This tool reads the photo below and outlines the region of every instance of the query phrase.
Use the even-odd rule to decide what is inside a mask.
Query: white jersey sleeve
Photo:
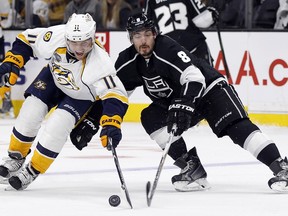
[[[94,86],[97,97],[103,100],[107,98],[112,97],[116,98],[122,101],[126,101],[127,94],[125,89],[121,81],[116,75],[116,71],[113,63],[107,52],[103,49],[96,45],[95,44],[95,49],[92,50],[91,53],[87,59],[85,68],[82,77],[83,82]]]
[[[49,59],[53,54],[57,48],[62,47],[66,47],[65,38],[65,25],[58,25],[56,26],[52,26],[48,28],[40,28],[28,29],[19,34],[17,37],[19,39],[31,47],[33,51],[34,57],[39,57]]]
[[[92,49],[85,59],[79,60],[69,60],[67,57],[67,45],[65,39],[65,25],[59,25],[46,28],[27,29],[16,37],[33,49],[33,56],[50,59],[48,64],[54,80],[55,85],[63,92],[67,95],[73,98],[83,100],[89,100],[94,101],[98,99],[104,100],[110,98],[115,98],[126,104],[128,104],[127,94],[123,85],[116,75],[116,71],[111,59],[106,51],[95,42]]]

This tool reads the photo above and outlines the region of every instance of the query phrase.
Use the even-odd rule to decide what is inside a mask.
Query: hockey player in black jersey
[[[137,87],[142,87],[145,93],[153,102],[141,112],[141,122],[147,133],[163,150],[168,140],[173,125],[178,126],[168,154],[175,160],[175,164],[181,168],[181,173],[172,177],[172,182],[177,191],[188,191],[206,187],[206,173],[194,148],[187,153],[186,144],[181,134],[198,123],[201,119],[205,118],[213,131],[218,137],[229,136],[233,142],[249,152],[256,158],[271,169],[275,177],[271,178],[268,183],[273,190],[280,191],[288,191],[288,158],[282,159],[275,143],[270,139],[254,124],[250,120],[235,89],[227,83],[224,77],[204,60],[196,57],[172,39],[158,33],[153,21],[143,14],[139,14],[129,18],[127,28],[132,45],[120,53],[115,65],[118,76],[129,94]],[[85,131],[80,130],[80,134],[84,137]]]
[[[200,0],[167,0],[163,1],[151,0],[146,0],[144,11],[148,17],[154,21],[161,34],[167,35],[175,40],[187,49],[196,56],[205,59],[211,66],[213,63],[213,59],[210,53],[209,48],[206,42],[206,38],[200,29],[212,27],[217,21],[219,17],[219,13],[216,9],[212,7],[208,7]]]

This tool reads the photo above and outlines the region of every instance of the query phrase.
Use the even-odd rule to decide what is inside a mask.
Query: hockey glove
[[[100,120],[100,125],[103,127],[101,132],[100,135],[102,146],[108,148],[106,149],[111,150],[111,147],[109,146],[108,139],[111,138],[113,147],[116,148],[122,138],[122,135],[120,127],[122,120],[121,116],[115,115],[111,117],[110,117],[106,115],[103,115]]]
[[[22,56],[20,55],[14,54],[10,51],[8,51],[5,56],[5,58],[3,62],[0,66],[0,86],[7,85],[5,86],[10,86],[15,85],[19,76],[20,72],[20,68],[22,68],[24,64],[24,60]]]
[[[108,143],[108,138],[111,138],[112,140],[112,144],[115,149],[117,147],[119,143],[122,138],[121,128],[120,130],[119,128],[112,126],[104,126],[100,134],[101,140],[103,147],[105,147],[109,150],[111,150],[111,148]]]
[[[70,138],[72,143],[77,149],[81,151],[84,147],[86,147],[91,140],[93,136],[97,133],[99,129],[99,125],[94,123],[93,119],[89,118],[91,117],[86,117],[83,121],[74,128],[70,134]]]
[[[211,12],[214,23],[215,25],[219,20],[219,13],[217,9],[213,7],[207,7],[207,10]]]
[[[168,113],[167,124],[168,133],[170,133],[174,124],[176,125],[176,130],[174,134],[176,136],[178,136],[182,134],[182,133],[190,128],[192,120],[192,114],[194,110],[194,106],[192,102],[190,100],[183,98],[177,98],[179,99],[174,99],[168,109]]]

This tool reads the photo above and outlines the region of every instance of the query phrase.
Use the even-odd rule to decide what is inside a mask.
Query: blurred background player
[[[70,133],[77,123],[81,121],[83,117],[90,108],[93,102],[97,101],[101,109],[99,124],[102,128],[100,135],[103,147],[108,147],[108,138],[111,138],[111,144],[116,148],[122,137],[121,128],[122,120],[128,106],[127,92],[116,75],[116,71],[108,54],[95,38],[96,24],[92,17],[88,14],[73,14],[65,25],[58,25],[47,28],[40,28],[28,29],[20,33],[14,42],[11,50],[6,53],[4,61],[0,66],[0,79],[4,85],[14,85],[18,78],[20,70],[31,57],[39,57],[50,59],[48,65],[43,68],[25,92],[25,99],[12,131],[8,152],[8,157],[0,167],[0,175],[8,180],[9,184],[17,190],[23,190],[29,185],[41,174],[45,173],[60,153]],[[24,166],[24,162],[37,135],[36,148],[29,163]],[[56,106],[54,111],[46,118],[49,111]],[[41,134],[37,134],[42,127]],[[45,120],[45,124],[41,123]]]
[[[0,6],[1,4],[0,11],[0,65],[4,59],[5,55],[5,40],[4,36],[3,29],[10,28],[12,25],[12,13],[11,6],[8,0],[0,0]],[[11,88],[9,87],[1,87],[0,90],[0,101],[1,99],[0,106],[0,117],[4,117],[4,118],[8,117],[12,117],[14,116],[13,112],[13,108],[11,100]]]
[[[44,0],[34,0],[33,2],[33,22],[34,27],[46,27],[50,26],[49,17],[49,4]],[[36,21],[34,21],[34,20],[38,20]],[[34,17],[35,15],[35,19]]]
[[[148,18],[154,20],[155,23],[161,34],[167,35],[178,42],[183,46],[189,51],[198,57],[205,59],[213,67],[213,59],[210,53],[209,47],[206,42],[206,38],[200,29],[201,28],[209,28],[217,22],[219,16],[218,12],[215,8],[211,7],[206,7],[204,3],[200,0],[167,0],[163,1],[151,0],[146,0],[144,11]]]
[[[127,21],[129,16],[131,15],[133,9],[131,5],[127,2],[124,0],[102,0],[101,3],[101,19],[100,24],[101,22],[101,28],[107,30],[125,30]]]
[[[78,14],[82,14],[87,13],[91,15],[95,21],[97,26],[97,29],[99,29],[99,25],[101,17],[100,5],[99,1],[95,0],[71,0],[66,6],[65,8],[64,15],[63,23],[67,23],[68,20],[70,16],[74,13]]]

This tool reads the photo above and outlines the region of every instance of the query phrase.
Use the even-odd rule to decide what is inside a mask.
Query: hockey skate
[[[269,187],[273,190],[279,192],[288,192],[288,161],[286,157],[285,156],[284,160],[280,158],[276,160],[269,166],[270,168],[274,173],[275,177],[271,178],[268,182]]]
[[[7,179],[16,174],[22,167],[25,161],[25,159],[20,152],[9,152],[9,157],[5,158],[4,160],[5,160],[3,164],[1,165],[0,166],[0,177],[1,175],[0,183],[7,183]]]
[[[38,177],[39,173],[32,167],[30,163],[24,167],[15,175],[9,178],[8,181],[9,183],[14,189],[19,190],[23,190],[25,189]]]
[[[190,191],[205,190],[210,188],[210,186],[206,178],[207,178],[207,174],[204,168],[201,163],[197,154],[196,148],[194,146],[194,148],[184,155],[176,160],[174,164],[175,165],[181,168],[181,170],[180,174],[173,176],[171,180],[173,185],[174,185],[176,191],[185,192]]]

